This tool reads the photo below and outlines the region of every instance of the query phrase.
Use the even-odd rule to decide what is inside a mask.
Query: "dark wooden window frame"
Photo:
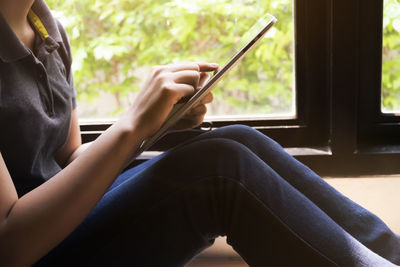
[[[206,131],[232,124],[244,124],[254,128],[276,140],[298,159],[320,174],[336,176],[395,173],[400,171],[400,142],[396,140],[400,130],[400,118],[390,114],[382,114],[380,110],[381,80],[383,0],[294,0],[295,18],[295,43],[296,119],[258,119],[206,121],[200,128],[185,132],[169,134],[156,144],[153,150],[165,150]],[[81,129],[84,142],[92,141],[103,131],[109,127],[111,123],[81,123]]]
[[[363,19],[367,23],[360,28],[363,33],[360,43],[360,71],[363,77],[360,81],[362,92],[359,99],[360,103],[360,123],[359,136],[361,144],[370,145],[391,147],[396,150],[396,146],[399,145],[400,127],[399,128],[400,116],[393,114],[382,113],[381,108],[381,87],[382,55],[383,1],[367,1],[367,5],[362,8]]]

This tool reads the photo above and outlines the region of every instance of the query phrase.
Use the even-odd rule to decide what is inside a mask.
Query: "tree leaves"
[[[154,65],[186,61],[197,61],[204,60],[223,64],[229,57],[229,49],[237,40],[260,16],[267,12],[274,14],[278,19],[278,23],[253,52],[248,54],[242,63],[237,66],[220,84],[216,90],[214,103],[209,109],[213,115],[220,114],[287,113],[294,110],[293,97],[293,20],[291,0],[174,0],[169,1],[159,0],[63,0],[48,0],[47,3],[64,25],[71,39],[74,60],[73,66],[82,116],[115,116],[115,112],[104,113],[102,106],[85,108],[92,102],[98,104],[97,98],[108,94],[114,105],[114,111],[123,111],[129,106],[132,98],[139,89],[147,70]],[[382,89],[384,110],[400,110],[400,0],[385,0]]]
[[[383,35],[384,33],[383,44],[383,60],[382,83],[382,103],[384,112],[398,112],[400,109],[400,0],[385,0],[384,10]]]
[[[267,12],[274,14],[278,19],[278,23],[272,32],[226,77],[222,81],[216,90],[214,103],[209,109],[212,114],[248,114],[264,112],[287,113],[293,110],[293,20],[291,0],[173,0],[169,1],[159,0],[64,0],[47,0],[48,4],[56,16],[63,22],[70,37],[74,60],[73,67],[80,106],[81,116],[93,116],[93,110],[97,110],[97,117],[112,116],[117,112],[126,110],[146,75],[144,70],[148,70],[152,65],[165,64],[183,61],[208,61],[223,64],[233,55],[228,53],[232,46],[251,26],[260,17]],[[89,107],[91,102],[107,102],[107,94],[115,112],[104,113],[102,107]]]

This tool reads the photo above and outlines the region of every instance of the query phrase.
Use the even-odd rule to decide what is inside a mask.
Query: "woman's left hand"
[[[213,102],[213,97],[212,92],[208,92],[202,99],[183,115],[183,117],[170,129],[173,131],[177,131],[181,130],[190,129],[199,126],[203,122],[205,114],[206,114],[207,110],[206,104]],[[202,72],[200,78],[200,82],[198,88],[199,89],[203,87],[205,83],[210,79],[210,74]]]

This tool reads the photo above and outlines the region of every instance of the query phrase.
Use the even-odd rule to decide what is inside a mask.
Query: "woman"
[[[248,127],[240,126],[227,127],[204,134],[182,144],[147,162],[120,174],[142,141],[156,132],[179,99],[192,93],[207,77],[207,72],[215,71],[219,66],[208,63],[186,63],[155,67],[130,110],[90,145],[82,145],[75,107],[75,96],[71,71],[71,56],[66,35],[60,24],[53,19],[43,0],[0,0],[0,119],[2,127],[0,133],[0,266],[146,266],[182,266],[205,247],[211,245],[215,237],[226,234],[229,242],[251,266],[393,266],[400,263],[400,239],[378,218],[337,192],[311,171],[284,152],[278,144]],[[200,124],[206,112],[205,104],[212,101],[211,93],[176,125],[177,129],[189,128]]]

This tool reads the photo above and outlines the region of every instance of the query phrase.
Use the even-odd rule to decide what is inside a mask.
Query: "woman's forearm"
[[[88,147],[93,143],[91,142],[87,143],[85,143],[80,145],[72,154],[69,158],[66,163],[66,165],[70,164],[72,162],[81,155],[82,155],[84,151],[86,151]]]
[[[43,256],[60,242],[81,223],[95,205],[101,198],[127,163],[134,152],[144,138],[136,128],[119,121],[102,135],[75,160],[53,178],[16,201],[11,209],[7,218],[0,226],[0,257],[2,264],[9,260],[10,266],[21,266],[30,265]]]
[[[156,133],[170,113],[173,107],[181,98],[193,95],[199,83],[202,72],[217,71],[218,65],[210,63],[183,63],[164,66],[158,66],[153,68],[149,77],[136,98],[134,105],[125,116],[111,127],[59,173],[47,182],[28,193],[18,200],[16,196],[11,196],[7,199],[13,205],[4,205],[9,212],[5,219],[0,218],[0,266],[26,266],[31,264],[42,257],[58,244],[81,223],[93,208],[126,165],[131,161],[131,157],[144,139]],[[61,163],[67,162],[80,143],[77,138],[74,142],[66,143],[60,158]],[[202,110],[201,114],[195,113],[190,121],[197,123],[204,115]],[[11,181],[11,177],[6,177],[5,181]],[[74,124],[76,132],[79,124]]]

